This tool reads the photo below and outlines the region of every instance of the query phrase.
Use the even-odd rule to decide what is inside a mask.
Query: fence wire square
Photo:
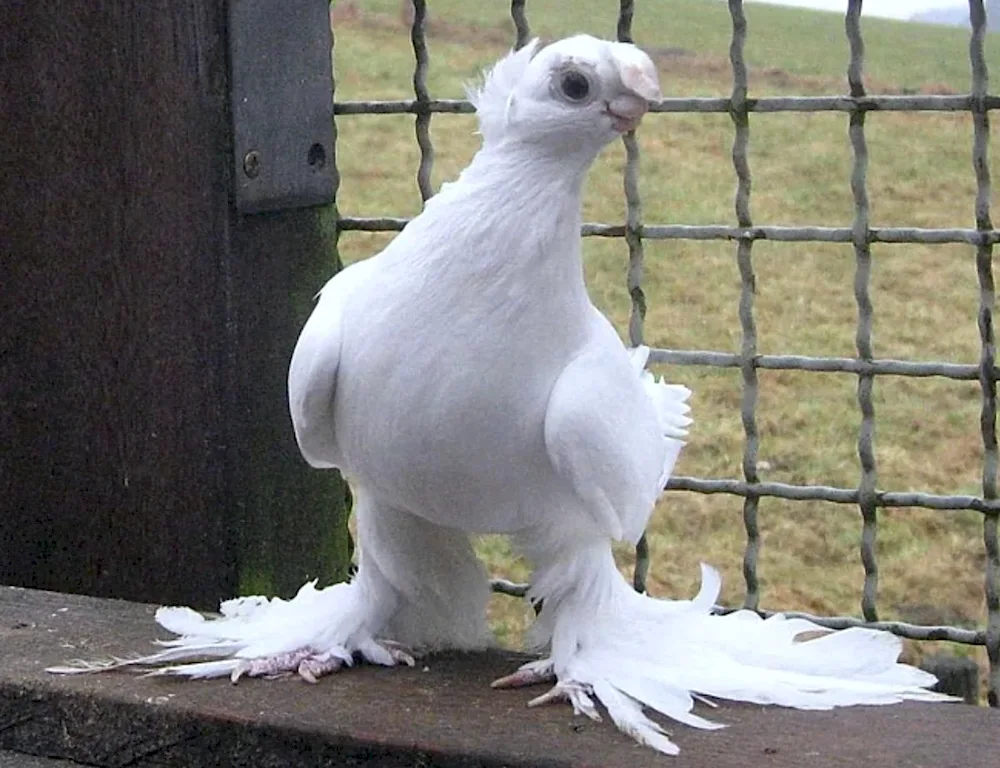
[[[990,220],[991,182],[988,161],[989,112],[1000,108],[1000,96],[989,94],[985,55],[986,19],[983,0],[970,0],[970,93],[962,95],[871,95],[864,86],[865,44],[860,27],[862,0],[848,0],[844,21],[849,53],[846,69],[847,95],[750,98],[745,51],[748,28],[742,0],[727,0],[732,29],[729,55],[732,77],[732,93],[726,98],[665,98],[651,106],[650,112],[729,114],[733,127],[732,162],[737,183],[733,223],[706,225],[645,223],[639,188],[640,140],[633,134],[625,135],[624,195],[627,209],[624,223],[585,223],[584,237],[622,238],[628,249],[627,288],[632,302],[627,334],[632,345],[644,343],[645,294],[643,286],[644,240],[705,240],[734,242],[741,283],[738,310],[741,338],[739,352],[653,348],[650,363],[738,369],[742,380],[740,411],[744,435],[741,478],[673,477],[666,490],[742,496],[746,544],[744,553],[745,607],[758,611],[759,500],[764,497],[855,505],[861,513],[860,556],[865,575],[861,599],[862,617],[821,617],[798,613],[832,629],[870,625],[913,640],[944,640],[986,647],[989,663],[988,702],[1000,707],[1000,502],[997,498],[996,384],[998,379],[993,322],[995,299],[992,251],[1000,236]],[[916,507],[937,510],[974,510],[983,516],[986,623],[980,630],[879,620],[877,594],[879,568],[875,548],[880,507]],[[978,364],[876,358],[872,342],[872,245],[881,243],[964,244],[974,252],[979,288],[978,325],[980,351]],[[874,227],[870,223],[867,185],[868,151],[865,129],[867,113],[874,111],[934,111],[971,113],[974,129],[971,170],[975,180],[974,228]],[[980,495],[937,494],[880,489],[873,445],[876,416],[872,393],[879,376],[932,377],[979,382],[982,467]],[[752,113],[821,112],[845,113],[853,161],[849,182],[855,212],[851,227],[755,225],[751,211],[752,176],[748,155]],[[755,292],[754,245],[758,240],[846,243],[854,250],[855,355],[851,357],[759,354],[754,311]],[[855,488],[770,482],[758,477],[758,373],[759,369],[841,373],[857,377],[857,456],[860,472]],[[414,57],[413,100],[334,101],[335,115],[413,114],[420,159],[415,179],[423,201],[432,195],[431,175],[435,155],[429,127],[433,115],[474,112],[468,100],[434,99],[428,90],[427,0],[412,0],[410,34]],[[337,231],[398,231],[406,225],[406,217],[340,217]],[[513,46],[520,48],[531,38],[525,0],[511,0],[510,13],[515,32]],[[631,43],[634,1],[620,0],[615,37]],[[650,562],[645,537],[637,548],[635,585],[643,590]],[[496,579],[495,590],[522,595],[524,586]]]

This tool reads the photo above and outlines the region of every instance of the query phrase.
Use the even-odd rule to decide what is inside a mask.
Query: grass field
[[[919,360],[978,361],[977,284],[972,248],[955,246],[874,245],[875,356]],[[971,161],[972,119],[966,114],[871,113],[867,122],[872,225],[972,226],[975,187]],[[976,494],[980,484],[979,393],[976,382],[880,377],[876,382],[876,453],[880,489]],[[878,542],[881,616],[933,623],[982,624],[984,614],[982,526],[977,512],[882,511]],[[848,179],[852,162],[845,113],[751,115],[752,212],[756,223],[850,225],[854,213]],[[850,245],[760,243],[753,250],[757,279],[756,314],[760,352],[853,356],[856,310],[853,292],[854,255]],[[863,572],[857,555],[861,516],[852,506],[763,499],[760,506],[762,607],[857,614]],[[858,482],[856,379],[850,375],[760,371],[761,475],[767,480],[852,486]],[[732,125],[727,115],[650,115],[639,131],[646,223],[733,223]],[[737,306],[740,284],[732,243],[646,242],[647,341],[657,346],[738,351],[740,340]],[[735,497],[672,493],[663,499],[650,527],[653,562],[650,584],[654,595],[685,596],[696,588],[697,562],[708,561],[722,570],[726,603],[742,601],[742,501]],[[748,4],[751,95],[844,93],[847,53],[841,15]],[[421,206],[414,178],[419,158],[410,116],[352,116],[339,119],[340,212],[347,215],[414,215]],[[729,19],[725,4],[708,0],[636,3],[635,39],[655,54],[665,95],[727,95],[732,88],[728,68]],[[412,53],[398,0],[361,0],[335,7],[337,99],[412,97]],[[967,31],[865,19],[870,92],[962,92],[969,88]],[[470,3],[442,0],[430,3],[431,94],[460,98],[463,86],[507,48],[512,40],[506,2]],[[695,424],[677,472],[696,476],[739,477],[744,434],[739,417],[740,377],[737,371],[675,367],[661,372],[692,387]],[[588,239],[584,245],[589,287],[596,303],[624,330],[629,306],[625,283],[627,251],[624,241]],[[549,37],[577,31],[613,36],[617,2],[532,0],[527,11],[534,30]],[[435,185],[456,175],[478,147],[473,117],[445,115],[433,118],[431,132],[436,148]],[[622,222],[622,147],[611,146],[591,174],[585,206],[589,221]],[[516,643],[529,613],[517,600],[496,598],[492,617],[502,639]],[[492,572],[519,580],[528,575],[501,539],[487,538],[479,547]],[[372,254],[391,236],[347,233],[340,240],[341,256],[349,262]],[[1000,39],[992,34],[987,41],[989,64],[1000,73]],[[629,568],[632,554],[622,549],[621,565]]]

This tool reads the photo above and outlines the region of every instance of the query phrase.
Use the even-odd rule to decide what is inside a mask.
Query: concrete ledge
[[[492,691],[487,682],[517,665],[523,657],[509,653],[437,656],[412,669],[357,668],[309,686],[297,680],[228,682],[149,679],[128,673],[62,678],[45,674],[43,668],[72,658],[130,654],[145,651],[154,632],[153,606],[0,586],[0,750],[104,766],[147,768],[214,766],[410,766],[539,768],[561,766],[660,766],[730,768],[749,766],[881,766],[1000,766],[1000,712],[963,705],[901,705],[809,713],[726,703],[710,716],[731,726],[723,731],[702,732],[679,725],[669,726],[683,753],[671,759],[635,745],[608,723],[593,724],[560,704],[528,711],[524,703],[539,691]]]
[[[23,753],[0,750],[0,768],[76,768],[84,764],[64,760],[32,756]]]

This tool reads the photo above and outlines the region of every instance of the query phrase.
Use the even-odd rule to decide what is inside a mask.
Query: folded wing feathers
[[[665,384],[662,379],[657,379],[652,373],[644,370],[651,350],[645,346],[639,346],[629,350],[630,360],[635,371],[643,383],[645,392],[654,405],[661,428],[665,437],[683,441],[687,434],[687,428],[693,421],[687,414],[691,411],[687,401],[691,393],[689,389],[682,385]]]
[[[628,350],[633,369],[642,382],[644,391],[654,407],[660,430],[665,440],[666,450],[662,469],[658,483],[661,490],[666,486],[687,436],[687,429],[693,421],[688,415],[690,408],[687,401],[691,393],[686,386],[666,384],[645,369],[650,353],[649,347],[641,345]]]

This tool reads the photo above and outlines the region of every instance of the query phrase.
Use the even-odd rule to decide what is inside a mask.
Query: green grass
[[[959,91],[969,89],[968,31],[957,28],[910,24],[896,20],[862,17],[861,25],[867,48],[866,68],[872,83],[905,90],[941,86]],[[746,58],[750,66],[797,76],[842,77],[847,65],[848,50],[842,13],[802,10],[759,3],[744,4],[748,27]],[[731,21],[726,3],[719,0],[647,0],[636,3],[632,34],[638,45],[655,50],[672,49],[693,52],[700,57],[727,60],[731,34]],[[614,0],[528,0],[527,15],[533,34],[549,38],[584,32],[606,37],[615,34],[618,6]],[[507,1],[432,0],[427,9],[432,24],[473,27],[479,30],[513,30]],[[396,19],[400,18],[401,0],[360,0],[353,4],[369,13],[381,13]],[[988,52],[988,63],[994,71],[1000,61],[1000,48]]]
[[[875,352],[878,357],[976,362],[978,288],[972,248],[955,246],[875,245],[871,293],[875,308]],[[868,184],[874,225],[969,226],[973,223],[972,125],[969,115],[871,113],[866,121],[870,160]],[[979,392],[976,382],[880,377],[875,386],[879,488],[974,494],[980,489]],[[981,520],[977,513],[896,509],[881,512],[877,550],[881,571],[879,603],[883,617],[971,625],[983,623],[983,554]],[[752,249],[757,281],[755,310],[760,352],[853,356],[856,310],[853,290],[854,254],[850,245],[759,242]],[[755,223],[849,225],[853,216],[846,114],[751,115],[752,211]],[[843,374],[760,371],[761,476],[770,481],[854,486],[858,483],[856,378]],[[762,606],[856,615],[863,575],[858,555],[860,515],[852,506],[762,499],[760,506]],[[643,212],[647,223],[733,223],[732,125],[727,115],[656,114],[641,127]],[[732,243],[646,241],[647,341],[658,346],[737,351],[741,340],[737,312],[740,282]],[[663,499],[650,527],[653,594],[684,596],[695,590],[699,560],[710,562],[723,571],[725,602],[742,601],[742,501],[736,497],[675,493]],[[846,47],[840,15],[748,4],[751,95],[843,93]],[[347,215],[414,215],[421,207],[414,177],[419,160],[411,116],[358,116],[339,119],[340,210]],[[665,95],[720,95],[732,89],[727,67],[729,20],[724,4],[702,0],[637,3],[635,38],[655,51]],[[396,0],[371,0],[338,7],[335,25],[338,99],[410,97],[413,53]],[[961,90],[967,87],[967,34],[961,30],[864,19],[872,92]],[[507,4],[439,0],[431,4],[431,93],[451,98],[510,45]],[[739,413],[741,383],[738,371],[675,367],[661,372],[692,387],[695,424],[677,472],[687,475],[739,478],[744,438]],[[623,330],[629,312],[624,241],[595,239],[584,242],[588,282],[594,302]],[[436,153],[434,183],[454,177],[478,148],[473,117],[442,115],[431,121]],[[622,147],[609,147],[591,174],[585,205],[586,220],[622,222]],[[531,0],[528,15],[537,31],[554,36],[577,30],[557,0]],[[501,637],[515,643],[530,615],[518,601],[497,597],[491,613]],[[493,572],[522,580],[528,575],[502,539],[486,538],[479,550]],[[574,4],[587,32],[612,34],[617,3],[583,0]],[[375,253],[392,235],[347,233],[341,237],[342,255],[350,261]],[[1000,39],[990,34],[987,44],[993,69],[1000,72]],[[631,553],[621,550],[621,565],[631,567]],[[691,54],[663,53],[679,47]]]

